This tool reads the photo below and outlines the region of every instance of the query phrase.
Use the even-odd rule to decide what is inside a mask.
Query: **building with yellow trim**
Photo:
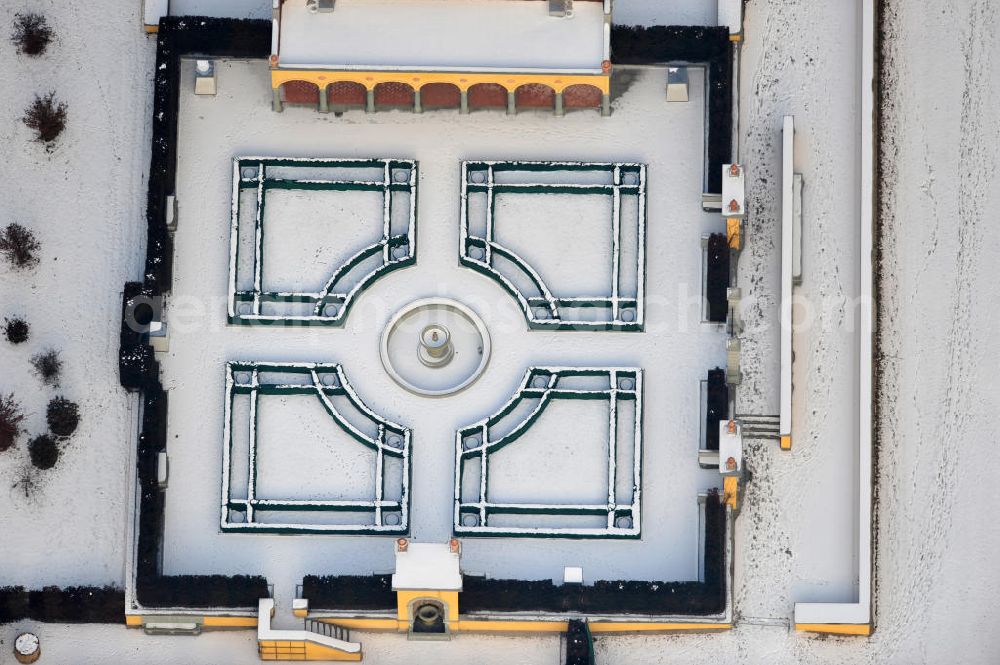
[[[572,109],[598,109],[606,115],[610,109],[610,54],[611,0],[579,0],[568,4],[569,12],[553,12],[549,3],[536,0],[464,0],[458,4],[433,0],[337,0],[329,3],[312,0],[274,0],[270,63],[273,106],[279,112],[288,104],[312,106],[323,112],[362,108],[370,111],[399,108],[420,112],[435,108],[456,108],[463,112],[498,107],[512,114],[524,109],[543,109],[559,114]],[[446,27],[432,35],[413,27],[430,22]]]

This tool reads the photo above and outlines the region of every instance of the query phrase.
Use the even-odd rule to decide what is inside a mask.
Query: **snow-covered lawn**
[[[26,430],[17,448],[0,455],[0,584],[123,584],[127,450],[133,440],[132,399],[119,387],[117,363],[120,293],[124,281],[140,277],[144,247],[145,174],[148,167],[150,85],[154,46],[137,28],[139,7],[104,0],[86,5],[52,2],[3,4],[0,8],[0,135],[0,226],[16,221],[32,229],[41,243],[40,264],[30,271],[15,271],[4,261],[0,267],[0,317],[23,316],[31,326],[31,340],[16,347],[0,340],[0,393],[14,392],[27,414]],[[39,483],[29,498],[17,483],[29,465],[26,440],[45,431],[45,403],[58,393],[80,403],[82,422],[53,469],[31,473]],[[68,105],[67,128],[49,154],[20,119],[35,94],[53,92]],[[17,55],[8,37],[15,12],[44,12],[57,36],[45,55],[36,59]],[[30,356],[47,347],[61,350],[64,373],[58,389],[45,387],[31,372]]]

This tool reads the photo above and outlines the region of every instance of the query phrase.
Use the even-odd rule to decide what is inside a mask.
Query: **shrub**
[[[17,47],[18,53],[32,56],[38,56],[42,55],[53,38],[54,34],[45,17],[36,13],[15,14],[14,29],[10,39]]]
[[[30,268],[38,263],[37,253],[41,247],[32,231],[17,223],[10,223],[0,231],[0,250],[15,268]]]
[[[24,342],[29,338],[30,328],[26,321],[18,317],[5,319],[4,328],[4,333],[7,340],[13,344],[20,344]]]
[[[61,437],[66,437],[72,434],[76,429],[79,423],[79,409],[77,404],[60,396],[53,399],[48,403],[46,417],[49,428],[53,435]]]
[[[44,470],[52,468],[58,460],[59,454],[58,446],[55,440],[50,436],[46,434],[33,438],[29,443],[29,453],[32,464],[37,468]]]
[[[391,575],[357,576],[348,575],[332,576],[322,576],[306,575],[303,579],[303,592],[310,600],[311,606],[324,609],[342,609],[381,610],[393,607],[395,593],[392,590]]]
[[[31,362],[38,377],[47,385],[54,386],[58,385],[62,367],[62,362],[59,352],[53,349],[49,349],[33,356]]]
[[[6,451],[13,446],[22,431],[21,426],[24,417],[20,406],[14,398],[13,393],[6,396],[0,396],[0,452]]]
[[[268,596],[267,579],[261,576],[233,575],[174,575],[140,578],[137,582],[137,592],[140,602],[148,606],[171,607],[224,607],[228,608],[255,607],[259,599]]]
[[[68,107],[65,103],[56,101],[54,92],[49,92],[46,96],[40,96],[36,95],[33,103],[26,111],[22,119],[25,125],[36,131],[36,141],[44,143],[47,150],[51,151],[54,142],[65,128],[67,111]]]

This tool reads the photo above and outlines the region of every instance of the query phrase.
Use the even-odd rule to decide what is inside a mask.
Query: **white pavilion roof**
[[[396,570],[392,577],[392,590],[462,590],[462,576],[460,570],[460,553],[451,551],[449,544],[409,542],[407,549],[396,551]]]
[[[602,61],[608,57],[603,2],[575,1],[572,18],[550,17],[547,2],[538,0],[336,0],[334,11],[313,13],[306,8],[306,0],[285,0],[282,5],[275,47],[280,67],[378,70],[391,69],[441,71],[493,71],[591,73],[600,72]]]

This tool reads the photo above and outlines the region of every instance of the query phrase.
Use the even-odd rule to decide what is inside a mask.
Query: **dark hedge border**
[[[156,380],[158,371],[152,348],[148,345],[145,335],[133,329],[128,323],[127,313],[133,308],[132,304],[139,298],[152,298],[152,291],[139,282],[127,282],[122,293],[122,320],[119,351],[119,377],[121,385],[127,389],[140,390]]]
[[[308,575],[303,578],[302,591],[303,597],[309,600],[310,608],[317,609],[386,610],[396,609],[397,605],[396,593],[392,590],[391,575],[357,576],[322,576]]]
[[[708,236],[707,253],[706,298],[708,306],[708,320],[712,322],[723,323],[727,320],[729,306],[727,292],[730,282],[730,251],[726,234],[716,233]]]
[[[0,625],[27,619],[31,620],[54,623],[124,623],[124,612],[125,595],[123,590],[112,586],[98,587],[67,587],[47,586],[39,590],[28,590],[20,586],[0,588]]]
[[[732,45],[727,27],[678,26],[613,26],[611,33],[612,63],[617,64],[659,64],[671,62],[706,63],[708,75],[708,136],[705,161],[707,193],[721,193],[722,166],[732,158]]]
[[[161,547],[164,530],[165,495],[158,485],[157,476],[158,455],[166,446],[167,395],[158,382],[145,388],[142,431],[139,437],[137,461],[140,498],[140,511],[136,563],[136,598],[141,605],[148,608],[169,607],[202,608],[214,607],[237,608],[255,607],[260,598],[269,596],[266,578],[260,576],[190,575],[165,576],[161,574]],[[158,366],[154,361],[154,370],[158,371]]]
[[[719,451],[719,421],[728,418],[728,391],[726,383],[725,370],[716,368],[708,371],[707,382],[706,434],[706,449]]]
[[[148,231],[145,284],[154,294],[169,292],[172,275],[172,242],[166,227],[166,200],[175,191],[177,134],[177,117],[179,105],[180,57],[198,55],[213,57],[267,59],[270,53],[272,24],[270,20],[244,20],[186,16],[182,17],[165,17],[160,21],[157,40],[152,128],[152,144],[146,217]]]
[[[180,58],[190,56],[266,59],[270,52],[271,22],[266,20],[244,20],[203,17],[164,17],[160,22],[157,37],[149,183],[146,214],[147,244],[144,281],[126,283],[123,293],[119,359],[120,382],[126,389],[142,391],[144,405],[143,422],[137,445],[137,473],[139,493],[139,521],[135,577],[137,601],[146,608],[238,608],[255,607],[259,598],[268,596],[267,579],[261,576],[189,575],[161,576],[161,551],[164,523],[165,497],[157,482],[157,457],[166,447],[167,396],[159,381],[159,367],[145,334],[135,331],[127,323],[125,313],[137,297],[155,299],[170,291],[172,276],[172,242],[166,227],[166,198],[175,192],[177,121],[179,104]],[[117,609],[116,620],[122,621],[123,599]]]
[[[716,491],[708,496],[705,511],[705,582],[619,581],[598,581],[591,585],[556,585],[550,580],[525,581],[488,579],[484,577],[465,576],[459,600],[461,613],[537,611],[559,613],[669,615],[711,615],[725,612],[726,603],[726,508]]]

